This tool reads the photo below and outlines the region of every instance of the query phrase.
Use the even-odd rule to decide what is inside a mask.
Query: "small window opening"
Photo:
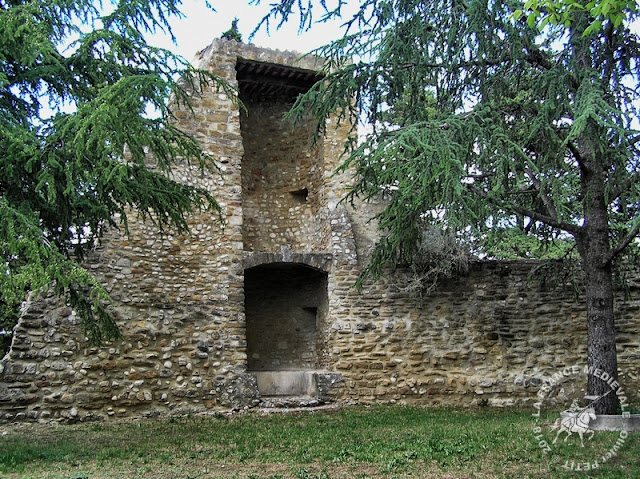
[[[304,315],[303,319],[305,324],[305,328],[311,331],[317,331],[317,327],[318,307],[303,307]]]
[[[290,193],[294,198],[298,199],[301,203],[307,201],[309,193],[309,191],[306,187],[301,189],[292,191]]]

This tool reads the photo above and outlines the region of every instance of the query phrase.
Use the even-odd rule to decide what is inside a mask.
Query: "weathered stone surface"
[[[234,375],[217,380],[215,386],[216,395],[220,405],[237,409],[256,406],[260,403],[257,380],[254,374],[242,374]]]
[[[319,371],[315,374],[315,378],[318,391],[318,399],[322,402],[329,402],[334,400],[338,397],[342,396],[343,392],[342,391],[344,384],[344,379],[342,374],[335,372]]]

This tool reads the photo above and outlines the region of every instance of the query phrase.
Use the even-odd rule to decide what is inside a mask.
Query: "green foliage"
[[[0,299],[4,309],[14,312],[28,291],[40,291],[51,286],[81,312],[87,334],[93,342],[117,335],[117,330],[106,308],[110,299],[100,284],[78,264],[108,228],[126,227],[131,210],[160,227],[187,231],[186,215],[197,208],[218,209],[216,202],[206,190],[172,181],[167,174],[176,162],[183,161],[209,169],[214,164],[192,137],[172,126],[171,96],[174,104],[188,104],[189,96],[208,84],[232,94],[231,88],[209,73],[191,68],[185,60],[169,51],[150,46],[143,35],[157,30],[170,31],[169,17],[179,15],[179,0],[115,1],[103,10],[91,0],[0,1],[0,243],[0,263],[5,270],[0,275]],[[2,328],[10,326],[9,315],[3,314]]]
[[[519,259],[523,258],[536,259],[556,259],[561,258],[568,254],[574,246],[572,241],[568,238],[564,237],[555,238],[551,237],[541,239],[517,227],[506,227],[502,228],[496,228],[486,231],[484,236],[479,239],[481,246],[481,251],[486,254],[491,258],[502,259]]]
[[[347,199],[385,197],[388,207],[376,217],[382,234],[366,273],[378,277],[386,268],[409,264],[417,258],[423,230],[439,229],[475,245],[473,251],[496,257],[561,257],[576,241],[582,255],[596,254],[586,246],[595,234],[608,235],[610,245],[595,262],[608,264],[631,244],[635,251],[640,222],[639,134],[637,127],[639,98],[640,43],[629,27],[638,9],[634,1],[572,2],[561,0],[519,2],[384,0],[281,2],[274,4],[269,18],[284,22],[299,14],[300,28],[310,28],[313,19],[325,20],[346,15],[346,3],[354,7],[344,19],[344,36],[314,52],[326,58],[326,77],[297,102],[291,114],[295,119],[311,108],[322,133],[327,115],[338,110],[343,122],[357,116],[369,126],[369,134],[359,143],[355,135],[346,147],[343,170],[355,170],[355,185]],[[526,10],[546,16],[547,29],[520,18]],[[609,225],[596,231],[594,218]]]
[[[514,13],[514,19],[517,20],[526,15],[527,24],[531,27],[537,26],[541,31],[548,25],[561,25],[569,29],[579,15],[589,15],[589,25],[582,35],[589,35],[597,33],[605,25],[610,24],[616,29],[632,16],[638,13],[638,3],[634,0],[593,0],[586,3],[581,3],[574,0],[527,0],[524,5],[524,9],[517,9]]]
[[[233,40],[238,42],[242,42],[242,35],[239,31],[238,26],[239,18],[234,18],[232,22],[231,28],[223,33],[221,37],[223,39],[229,40]]]

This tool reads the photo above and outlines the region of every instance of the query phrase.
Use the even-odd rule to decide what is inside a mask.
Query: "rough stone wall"
[[[268,103],[244,102],[248,113],[241,115],[241,120],[244,142],[243,176],[244,250],[249,251],[276,251],[283,247],[288,247],[294,250],[314,252],[326,251],[326,206],[324,196],[324,170],[322,148],[310,149],[309,140],[312,131],[310,122],[294,127],[291,121],[282,119],[293,103]]]
[[[375,224],[369,222],[371,204],[354,209],[338,201],[351,183],[350,172],[334,175],[350,125],[328,120],[325,140],[313,151],[306,150],[306,141],[293,134],[277,117],[285,105],[254,104],[244,120],[234,100],[210,87],[194,99],[195,117],[190,111],[177,109],[178,126],[192,132],[222,168],[220,174],[182,164],[173,173],[179,181],[199,184],[211,190],[223,208],[224,226],[213,213],[198,213],[189,220],[190,235],[161,235],[153,226],[131,217],[129,238],[112,232],[84,265],[108,287],[124,339],[97,348],[87,345],[75,313],[52,297],[36,298],[28,304],[15,332],[11,352],[0,361],[0,420],[73,420],[181,413],[256,406],[261,400],[253,368],[322,368],[317,380],[322,399],[364,402],[414,402],[426,404],[524,404],[532,401],[542,380],[565,367],[584,363],[586,354],[585,308],[582,301],[563,291],[547,291],[526,280],[532,263],[480,263],[465,277],[445,283],[418,309],[403,287],[403,274],[391,276],[359,291],[352,288],[374,240]],[[630,301],[617,303],[618,353],[622,383],[636,405],[640,402],[640,285],[634,284]],[[235,85],[238,58],[312,70],[319,67],[310,57],[298,63],[296,54],[269,51],[221,40],[199,54],[200,63]],[[277,287],[267,279],[245,282],[247,271],[269,266],[284,269],[311,268],[321,273],[301,278],[293,275]],[[277,324],[277,314],[292,309],[317,308],[315,340],[310,328],[295,336],[295,314]],[[246,315],[261,308],[269,313],[271,325],[253,325]],[[254,359],[248,356],[248,338],[266,340]],[[281,337],[287,347],[271,354]],[[300,286],[287,307],[287,292],[295,291]],[[276,300],[261,298],[278,290]],[[320,277],[312,290],[304,289]]]
[[[97,347],[88,346],[74,312],[53,298],[40,298],[28,304],[15,332],[11,351],[0,363],[0,410],[2,419],[83,419],[91,417],[121,417],[202,411],[220,408],[255,406],[259,395],[255,377],[247,372],[247,342],[244,293],[243,169],[252,166],[245,159],[238,102],[211,86],[196,94],[192,104],[195,114],[186,108],[175,108],[178,127],[191,132],[216,161],[220,172],[213,169],[203,172],[188,164],[179,165],[172,174],[179,181],[200,185],[211,191],[223,208],[223,222],[213,213],[204,212],[189,218],[190,233],[186,235],[161,234],[151,225],[138,220],[134,213],[129,219],[130,236],[125,237],[114,231],[98,247],[85,266],[103,282],[111,295],[123,340]],[[297,62],[298,54],[268,51],[232,42],[220,41],[199,53],[198,63],[236,86],[236,66],[240,58],[315,70],[319,65],[312,59]],[[304,241],[290,245],[296,250],[319,249],[319,244],[328,244],[328,208],[319,204],[325,172],[322,160],[313,165],[309,160],[304,168],[319,171],[307,186],[316,224],[311,230],[302,229],[286,238],[304,237]],[[267,251],[280,252],[284,241],[278,236],[260,245]],[[307,158],[305,138],[288,159]],[[325,141],[330,147],[343,134],[330,132]],[[264,136],[285,133],[276,125],[276,133],[258,125]],[[306,227],[306,223],[297,218],[297,228]],[[245,204],[251,209],[251,197]],[[253,248],[247,240],[248,252]]]
[[[344,292],[342,300],[332,313],[331,340],[334,369],[345,377],[345,396],[359,402],[395,402],[468,405],[485,403],[498,406],[527,404],[534,401],[537,390],[544,380],[567,367],[586,365],[586,318],[584,298],[576,298],[571,289],[547,290],[529,277],[535,262],[481,262],[473,265],[467,276],[442,283],[435,294],[426,298],[421,308],[417,309],[401,286],[406,283],[399,274],[365,287],[361,293],[348,288],[354,278],[348,274],[338,275],[337,288]],[[633,292],[634,300],[625,300],[621,294],[617,303],[618,352],[620,383],[636,405],[640,399],[640,343],[637,333],[640,323],[640,289],[636,283]],[[567,389],[557,400],[566,406],[566,397],[583,397],[584,391]]]

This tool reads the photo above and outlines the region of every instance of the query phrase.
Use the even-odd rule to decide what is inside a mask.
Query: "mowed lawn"
[[[556,433],[550,427],[559,415],[551,411],[536,422],[528,409],[383,407],[352,406],[320,411],[262,414],[258,413],[147,419],[137,421],[47,425],[27,424],[0,426],[0,478],[59,478],[72,479],[117,478],[386,478],[418,477],[431,478],[504,478],[577,477],[628,478],[640,477],[640,434],[634,433],[622,438],[616,432],[599,432],[581,448],[579,437],[574,434],[563,443],[564,434],[546,455],[540,441],[551,442]],[[616,455],[593,471],[585,472],[574,469],[590,467],[617,444]]]

